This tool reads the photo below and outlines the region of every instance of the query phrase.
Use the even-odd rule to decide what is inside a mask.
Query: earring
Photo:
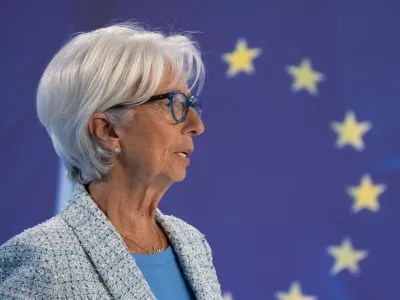
[[[114,152],[118,154],[119,152],[120,154],[120,150],[117,146],[114,150]]]

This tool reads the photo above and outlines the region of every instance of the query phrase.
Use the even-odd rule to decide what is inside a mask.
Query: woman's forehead
[[[188,95],[190,94],[190,92],[186,83],[183,76],[179,76],[178,78],[175,74],[175,76],[169,72],[163,76],[160,81],[160,83],[157,89],[156,94],[160,94],[168,92],[179,91]]]

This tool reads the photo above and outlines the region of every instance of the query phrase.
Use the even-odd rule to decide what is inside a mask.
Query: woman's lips
[[[180,159],[186,163],[187,164],[191,163],[190,162],[190,158],[189,157],[186,153],[182,152],[179,152],[175,153],[179,159]]]

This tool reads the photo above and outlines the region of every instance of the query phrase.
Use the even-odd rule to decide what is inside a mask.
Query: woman
[[[196,44],[186,36],[178,35],[166,37],[160,33],[147,31],[135,25],[124,24],[111,26],[76,36],[58,52],[47,67],[39,84],[37,95],[37,109],[39,118],[51,137],[56,151],[62,160],[70,175],[77,183],[71,200],[57,216],[14,237],[0,248],[0,299],[222,299],[220,287],[213,264],[211,250],[203,234],[177,217],[163,215],[157,207],[163,195],[173,183],[183,180],[194,148],[193,138],[205,131],[201,118],[201,101],[189,93],[196,87],[201,90],[204,77],[204,68]]]

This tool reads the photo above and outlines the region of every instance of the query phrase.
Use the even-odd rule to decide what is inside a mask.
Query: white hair
[[[105,147],[97,138],[89,133],[88,122],[94,112],[104,112],[114,126],[122,126],[130,119],[132,106],[144,103],[158,88],[162,77],[170,70],[173,74],[172,84],[183,77],[188,85],[189,90],[197,87],[196,95],[200,93],[204,80],[204,67],[197,44],[186,34],[165,35],[156,31],[149,31],[135,24],[126,23],[113,25],[86,33],[78,34],[58,51],[47,67],[39,83],[37,94],[37,111],[39,119],[51,137],[57,155],[61,158],[70,178],[83,184],[102,178],[107,175],[112,165],[113,152]],[[118,109],[109,109],[113,105],[130,102],[131,106]]]

